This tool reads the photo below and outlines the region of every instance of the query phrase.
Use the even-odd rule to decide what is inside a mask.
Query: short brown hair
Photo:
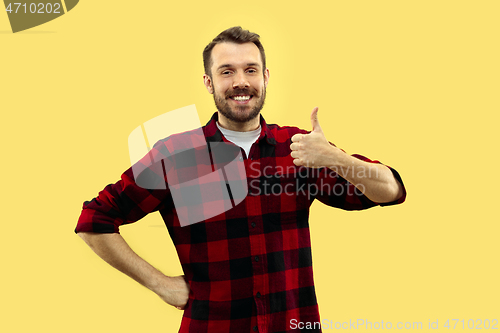
[[[222,32],[209,43],[205,48],[203,52],[203,58],[205,73],[210,76],[212,75],[211,71],[212,61],[211,56],[212,50],[216,44],[227,42],[231,42],[239,44],[250,42],[254,43],[260,51],[263,65],[263,72],[266,68],[266,59],[264,49],[260,41],[260,36],[247,30],[242,29],[241,26],[236,26],[225,30]]]

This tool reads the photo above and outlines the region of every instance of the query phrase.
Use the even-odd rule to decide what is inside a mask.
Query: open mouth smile
[[[237,95],[233,96],[230,96],[229,98],[239,104],[244,104],[248,103],[248,102],[252,97],[253,99],[253,95]]]

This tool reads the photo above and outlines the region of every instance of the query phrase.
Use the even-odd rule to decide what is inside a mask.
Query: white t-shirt
[[[257,140],[260,135],[261,131],[261,125],[259,125],[259,128],[255,130],[246,132],[242,132],[229,130],[221,127],[218,122],[216,124],[218,128],[227,140],[231,141],[231,142],[240,147],[245,151],[247,157],[248,157],[250,149],[253,143]]]

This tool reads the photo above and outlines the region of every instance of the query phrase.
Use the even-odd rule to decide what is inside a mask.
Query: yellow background
[[[267,54],[270,79],[263,115],[268,122],[310,129],[309,115],[314,106],[319,106],[319,119],[328,139],[350,153],[358,153],[392,166],[400,172],[409,193],[404,205],[348,213],[314,202],[311,213],[314,273],[321,318],[336,322],[362,319],[374,322],[422,322],[426,331],[429,320],[439,320],[440,331],[446,319],[500,319],[498,185],[499,63],[500,5],[499,1],[282,1],[278,2],[168,1],[81,1],[71,12],[47,24],[12,35],[6,12],[0,13],[0,77],[2,210],[1,255],[1,332],[177,332],[182,313],[162,302],[159,297],[99,259],[73,231],[84,201],[93,198],[105,185],[116,182],[130,164],[126,139],[132,130],[152,117],[195,103],[203,125],[216,109],[202,82],[203,69],[201,53],[206,44],[221,31],[236,24],[260,34]],[[123,236],[138,253],[169,276],[182,274],[178,258],[159,214],[154,214],[121,229]]]

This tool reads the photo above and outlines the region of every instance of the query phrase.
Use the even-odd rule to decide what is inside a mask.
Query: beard
[[[213,96],[216,107],[223,116],[232,121],[240,123],[245,123],[257,117],[262,109],[264,105],[266,94],[266,87],[259,93],[254,89],[236,89],[227,92],[225,96],[221,96],[217,94],[215,88]],[[250,95],[252,96],[251,100],[255,100],[256,104],[253,108],[248,105],[236,105],[232,108],[229,104],[228,100],[231,96],[240,94],[243,95]]]

